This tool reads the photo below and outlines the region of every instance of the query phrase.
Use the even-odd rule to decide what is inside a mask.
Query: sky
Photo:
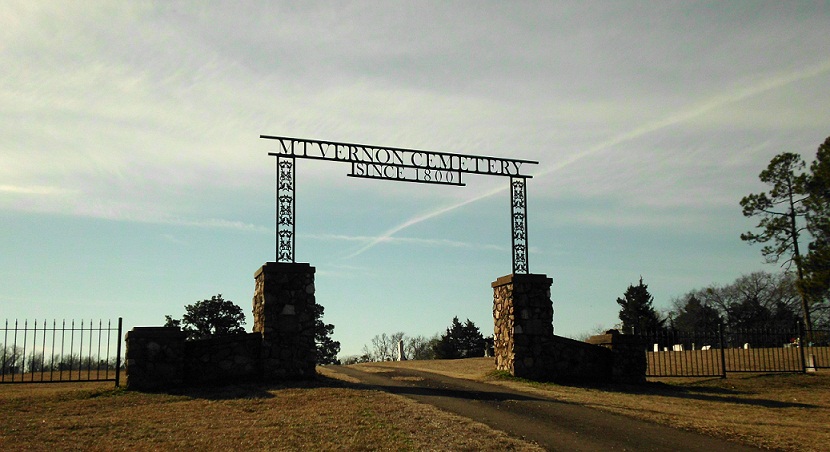
[[[795,151],[811,162],[818,146],[830,135],[830,2],[600,1],[216,2],[4,1],[0,7],[0,319],[124,319],[124,327],[162,325],[166,314],[180,318],[186,306],[220,293],[244,309],[250,329],[255,270],[275,257],[275,142],[258,138],[264,134],[539,161],[522,169],[533,177],[527,181],[530,272],[552,277],[555,334],[575,338],[619,323],[616,299],[642,277],[660,311],[690,290],[729,283],[747,272],[779,270],[738,237],[758,222],[742,216],[739,201],[745,195],[766,190],[757,177],[775,154]],[[486,334],[492,334],[492,282],[512,271],[508,178],[466,174],[464,188],[350,178],[345,163],[300,160],[297,164],[296,260],[316,267],[316,296],[342,345],[341,356],[355,355],[379,333],[431,336],[444,331],[455,317],[472,320]]]

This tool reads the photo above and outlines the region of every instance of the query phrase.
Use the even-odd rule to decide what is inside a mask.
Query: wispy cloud
[[[825,61],[808,67],[767,77],[747,86],[719,94],[686,109],[672,113],[662,118],[647,122],[594,145],[583,151],[572,154],[554,164],[544,167],[533,175],[537,177],[557,172],[587,157],[612,148],[622,143],[633,140],[666,128],[691,121],[724,106],[804,80],[830,72],[830,61]],[[502,186],[480,195],[418,215],[388,230],[351,254],[349,258],[357,256],[382,243],[386,243],[396,234],[412,226],[453,211],[467,205],[490,197],[505,191],[506,187]]]
[[[301,237],[322,240],[331,240],[351,242],[359,242],[364,244],[361,249],[373,244],[383,243],[396,245],[413,244],[421,246],[438,247],[444,247],[501,251],[505,251],[505,247],[496,245],[439,239],[427,239],[407,237],[393,237],[392,235],[374,236],[353,236],[333,234],[302,234]],[[345,257],[350,258],[360,254],[359,250]]]
[[[162,237],[167,241],[177,245],[187,245],[188,243],[187,241],[180,239],[177,237],[171,234],[163,234]]]
[[[40,195],[51,196],[72,194],[77,193],[77,191],[53,186],[29,186],[7,185],[0,185],[0,192],[23,195]]]
[[[271,228],[240,221],[213,218],[211,219],[196,220],[188,219],[178,219],[160,220],[159,223],[183,226],[188,226],[204,228],[219,229],[226,229],[260,233],[268,233],[273,234],[274,230]]]

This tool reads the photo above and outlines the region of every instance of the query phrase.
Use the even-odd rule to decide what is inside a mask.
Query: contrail
[[[754,85],[740,89],[732,93],[716,96],[703,103],[684,111],[679,112],[662,119],[643,124],[627,132],[600,143],[580,153],[573,155],[558,163],[541,171],[533,176],[548,174],[561,169],[577,161],[623,142],[638,138],[649,133],[693,119],[725,105],[743,100],[765,92],[779,88],[795,82],[814,77],[830,71],[830,60],[803,70],[768,78]]]
[[[409,227],[435,217],[454,210],[464,206],[492,196],[505,190],[503,186],[502,188],[495,189],[478,196],[447,206],[438,209],[412,218],[386,231],[380,236],[375,238],[370,242],[345,258],[351,258],[359,255],[380,243],[389,240],[395,234]]]
[[[570,156],[559,162],[531,176],[538,176],[545,175],[562,169],[584,158],[616,145],[645,135],[664,128],[688,121],[725,105],[743,100],[768,91],[774,90],[792,83],[821,75],[830,71],[830,60],[804,69],[771,77],[754,84],[731,93],[716,96],[687,110],[676,113],[662,119],[643,124],[631,130],[599,143],[584,151]],[[507,187],[503,186],[480,195],[412,218],[386,231],[380,236],[348,256],[347,258],[355,257],[372,248],[378,244],[388,240],[397,233],[414,225],[457,209],[464,206],[506,191]]]

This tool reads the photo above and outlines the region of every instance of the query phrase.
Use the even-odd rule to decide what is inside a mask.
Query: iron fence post
[[[11,381],[13,382],[15,381],[17,361],[17,350],[16,350],[18,331],[18,321],[16,318],[15,322],[14,339],[14,345],[12,349],[12,365],[11,374],[12,378]]]
[[[2,359],[2,363],[0,369],[0,381],[5,381],[6,368],[7,348],[6,344],[8,343],[8,319],[5,320],[4,336],[4,340],[2,350],[3,355]]]
[[[121,356],[122,334],[122,319],[120,316],[118,319],[117,347],[116,356],[115,383],[115,387],[120,387],[120,366]]]
[[[806,359],[804,350],[805,344],[805,337],[803,328],[801,322],[797,322],[798,341],[798,345],[800,357],[801,365],[801,372],[806,374],[807,367],[806,363]]]
[[[718,324],[718,332],[720,349],[721,367],[721,378],[726,379],[726,366],[725,353],[723,333],[723,328],[722,324]]]

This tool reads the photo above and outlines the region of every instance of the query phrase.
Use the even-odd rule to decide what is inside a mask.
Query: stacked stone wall
[[[545,372],[551,380],[562,382],[606,382],[613,381],[612,367],[613,363],[613,355],[611,350],[560,336],[554,336],[544,358]]]
[[[262,336],[258,333],[248,333],[248,334],[210,338],[198,340],[185,341],[184,366],[184,373],[185,381],[196,384],[212,382],[235,381],[261,378],[260,356],[262,347]]]
[[[185,380],[184,358],[185,354],[185,342],[186,334],[178,328],[156,327],[136,327],[127,333],[125,338],[126,352],[125,356],[126,374],[126,387],[151,391],[165,389],[182,385]]]
[[[602,347],[611,351],[613,356],[612,369],[612,380],[618,382],[638,384],[646,382],[647,361],[644,344],[635,336],[622,334],[616,330],[610,330],[604,334],[593,336],[587,340],[587,343]]]

